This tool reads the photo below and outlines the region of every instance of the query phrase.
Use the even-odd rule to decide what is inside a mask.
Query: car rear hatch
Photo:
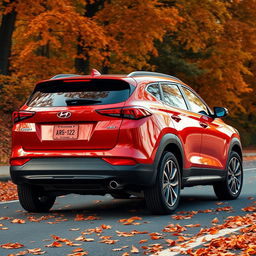
[[[97,112],[96,110],[114,108],[122,108],[134,89],[134,86],[120,79],[83,79],[77,80],[66,79],[68,80],[56,80],[43,82],[38,84],[27,103],[26,111],[36,112],[33,116],[24,120],[17,124],[26,129],[19,129],[19,135],[22,146],[25,150],[71,150],[91,149],[95,150],[102,149],[111,149],[116,145],[122,118],[104,115]]]

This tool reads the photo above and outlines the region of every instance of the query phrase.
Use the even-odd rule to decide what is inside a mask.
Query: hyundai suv
[[[85,76],[66,74],[58,75],[50,79],[37,83],[31,96],[19,111],[13,112],[12,148],[10,172],[13,182],[18,185],[18,194],[20,203],[25,210],[33,212],[49,211],[58,196],[71,193],[104,195],[109,192],[114,198],[128,198],[133,194],[140,193],[144,195],[147,206],[153,213],[164,214],[173,212],[179,204],[181,189],[187,186],[204,185],[213,185],[216,196],[220,199],[236,199],[242,190],[243,174],[241,145],[238,131],[219,119],[227,115],[227,109],[220,107],[214,107],[213,112],[196,92],[176,77],[154,72],[136,71],[126,75],[102,75],[94,69],[91,75]]]

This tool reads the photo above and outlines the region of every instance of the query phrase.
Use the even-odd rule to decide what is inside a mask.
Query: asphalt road
[[[213,211],[209,213],[200,213],[196,214],[190,219],[176,220],[172,218],[172,215],[160,216],[156,216],[152,215],[148,212],[142,199],[114,200],[110,195],[102,196],[90,196],[70,195],[58,198],[52,211],[48,215],[40,214],[29,214],[24,212],[17,201],[8,203],[0,203],[0,210],[0,228],[0,244],[19,242],[25,246],[19,249],[8,249],[0,248],[0,256],[18,253],[27,249],[40,248],[48,255],[66,255],[71,253],[74,248],[81,247],[90,254],[87,255],[100,256],[120,256],[125,252],[130,252],[132,245],[136,246],[140,251],[137,255],[143,255],[142,245],[147,246],[151,244],[159,243],[163,245],[163,249],[167,248],[165,239],[178,239],[170,233],[165,233],[161,230],[170,223],[179,224],[183,226],[187,224],[201,224],[201,227],[188,228],[184,233],[192,237],[202,228],[213,226],[211,222],[213,218],[217,217],[221,224],[226,217],[247,214],[241,208],[249,206],[252,200],[256,200],[256,161],[245,162],[244,183],[244,187],[239,199],[232,201],[223,201],[223,205],[217,205],[217,200],[211,186],[201,186],[183,189],[180,205],[175,215],[180,211],[194,211],[212,209]],[[79,237],[83,231],[101,226],[102,224],[111,225],[112,229],[103,229],[102,233],[92,233],[85,236],[88,238],[94,238],[93,242],[75,241],[75,238]],[[153,232],[158,232],[162,234],[164,238],[157,240],[152,240],[148,234],[136,234],[130,237],[119,237],[115,231],[130,232],[134,230]],[[56,248],[44,247],[54,241],[51,235],[55,235],[72,241],[81,245],[72,247],[64,244],[62,247]],[[143,218],[136,221],[140,225],[124,225],[118,220],[130,218],[136,216]],[[114,244],[110,244],[100,243],[102,236],[112,236],[111,240],[119,240]],[[96,220],[86,220],[76,221],[77,214],[83,214],[84,217],[95,216],[101,218]],[[218,207],[232,206],[232,211],[215,211]],[[26,221],[26,224],[10,223],[15,219],[21,219]],[[112,249],[123,247],[121,246],[130,246],[120,251],[112,251]],[[149,239],[143,244],[139,244],[139,240]],[[42,218],[37,222],[33,222],[31,218],[37,219]],[[7,227],[9,230],[1,230],[2,227]],[[10,219],[1,218],[2,217],[9,217]]]

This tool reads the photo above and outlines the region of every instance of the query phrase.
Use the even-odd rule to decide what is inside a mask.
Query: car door
[[[184,156],[185,160],[184,169],[188,169],[200,166],[198,160],[200,157],[201,144],[202,128],[199,123],[201,115],[196,113],[189,111],[188,107],[180,90],[178,85],[176,83],[166,82],[162,82],[160,83],[163,96],[163,100],[165,105],[166,111],[169,115],[169,126],[172,127],[173,125],[183,145],[184,151]]]
[[[225,165],[226,154],[227,154],[226,142],[228,138],[227,132],[223,122],[219,119],[214,119],[211,114],[211,112],[209,108],[201,98],[194,92],[189,88],[182,86],[183,91],[192,111],[200,115],[199,123],[202,128],[202,134],[201,151],[199,161],[202,167],[204,168],[219,169],[223,169]]]

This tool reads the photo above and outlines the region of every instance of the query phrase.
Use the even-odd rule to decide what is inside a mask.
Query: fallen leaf
[[[22,224],[26,223],[25,220],[21,219],[14,219],[10,222],[13,223]]]
[[[226,203],[222,202],[216,202],[216,205],[224,205]]]
[[[139,249],[136,247],[132,245],[131,252],[131,253],[135,254],[139,253]]]
[[[110,244],[114,244],[120,240],[116,240],[106,239],[99,242],[101,243]]]
[[[111,250],[113,251],[122,251],[123,250],[122,246],[121,248],[115,248]]]
[[[139,244],[142,244],[148,241],[148,239],[143,239],[145,240],[141,240],[140,239]]]
[[[88,255],[88,252],[86,251],[82,251],[84,252],[77,252],[70,254],[66,255],[69,256],[81,256]]]
[[[142,220],[142,218],[140,217],[135,216],[133,217],[132,217],[128,219],[120,219],[119,222],[122,223],[124,224],[122,225],[139,225],[141,224],[134,221],[137,220]]]
[[[15,249],[24,247],[24,245],[19,243],[8,243],[0,245],[0,247],[7,249]]]
[[[215,217],[211,222],[214,224],[219,223],[219,221],[217,217]]]
[[[256,212],[256,206],[251,206],[247,207],[241,209],[244,211],[249,212]]]
[[[65,244],[69,246],[81,246],[81,244],[77,244],[72,242],[73,241],[66,241]]]
[[[192,228],[196,227],[200,227],[202,225],[198,224],[189,224],[185,225],[185,227]]]
[[[168,244],[170,246],[174,246],[176,243],[176,241],[171,239],[165,239],[165,240]]]
[[[91,216],[85,217],[84,214],[77,214],[74,220],[76,221],[80,221],[95,220],[99,220],[100,218],[95,216]]]
[[[222,207],[218,208],[215,210],[216,212],[227,211],[232,211],[233,209],[233,207],[229,206],[225,207]]]
[[[42,251],[42,249],[40,248],[35,248],[33,249],[28,249],[28,253],[30,253],[34,255],[41,255],[46,253],[46,251]]]
[[[110,229],[113,228],[109,225],[102,224],[101,227],[103,229]]]
[[[85,250],[82,248],[75,248],[77,249],[73,249],[72,252],[81,252]]]
[[[95,240],[92,238],[87,238],[84,236],[80,236],[78,237],[74,240],[78,241],[91,242]]]
[[[54,242],[48,245],[45,245],[45,247],[62,247],[63,246],[60,242],[56,241],[54,241]]]

